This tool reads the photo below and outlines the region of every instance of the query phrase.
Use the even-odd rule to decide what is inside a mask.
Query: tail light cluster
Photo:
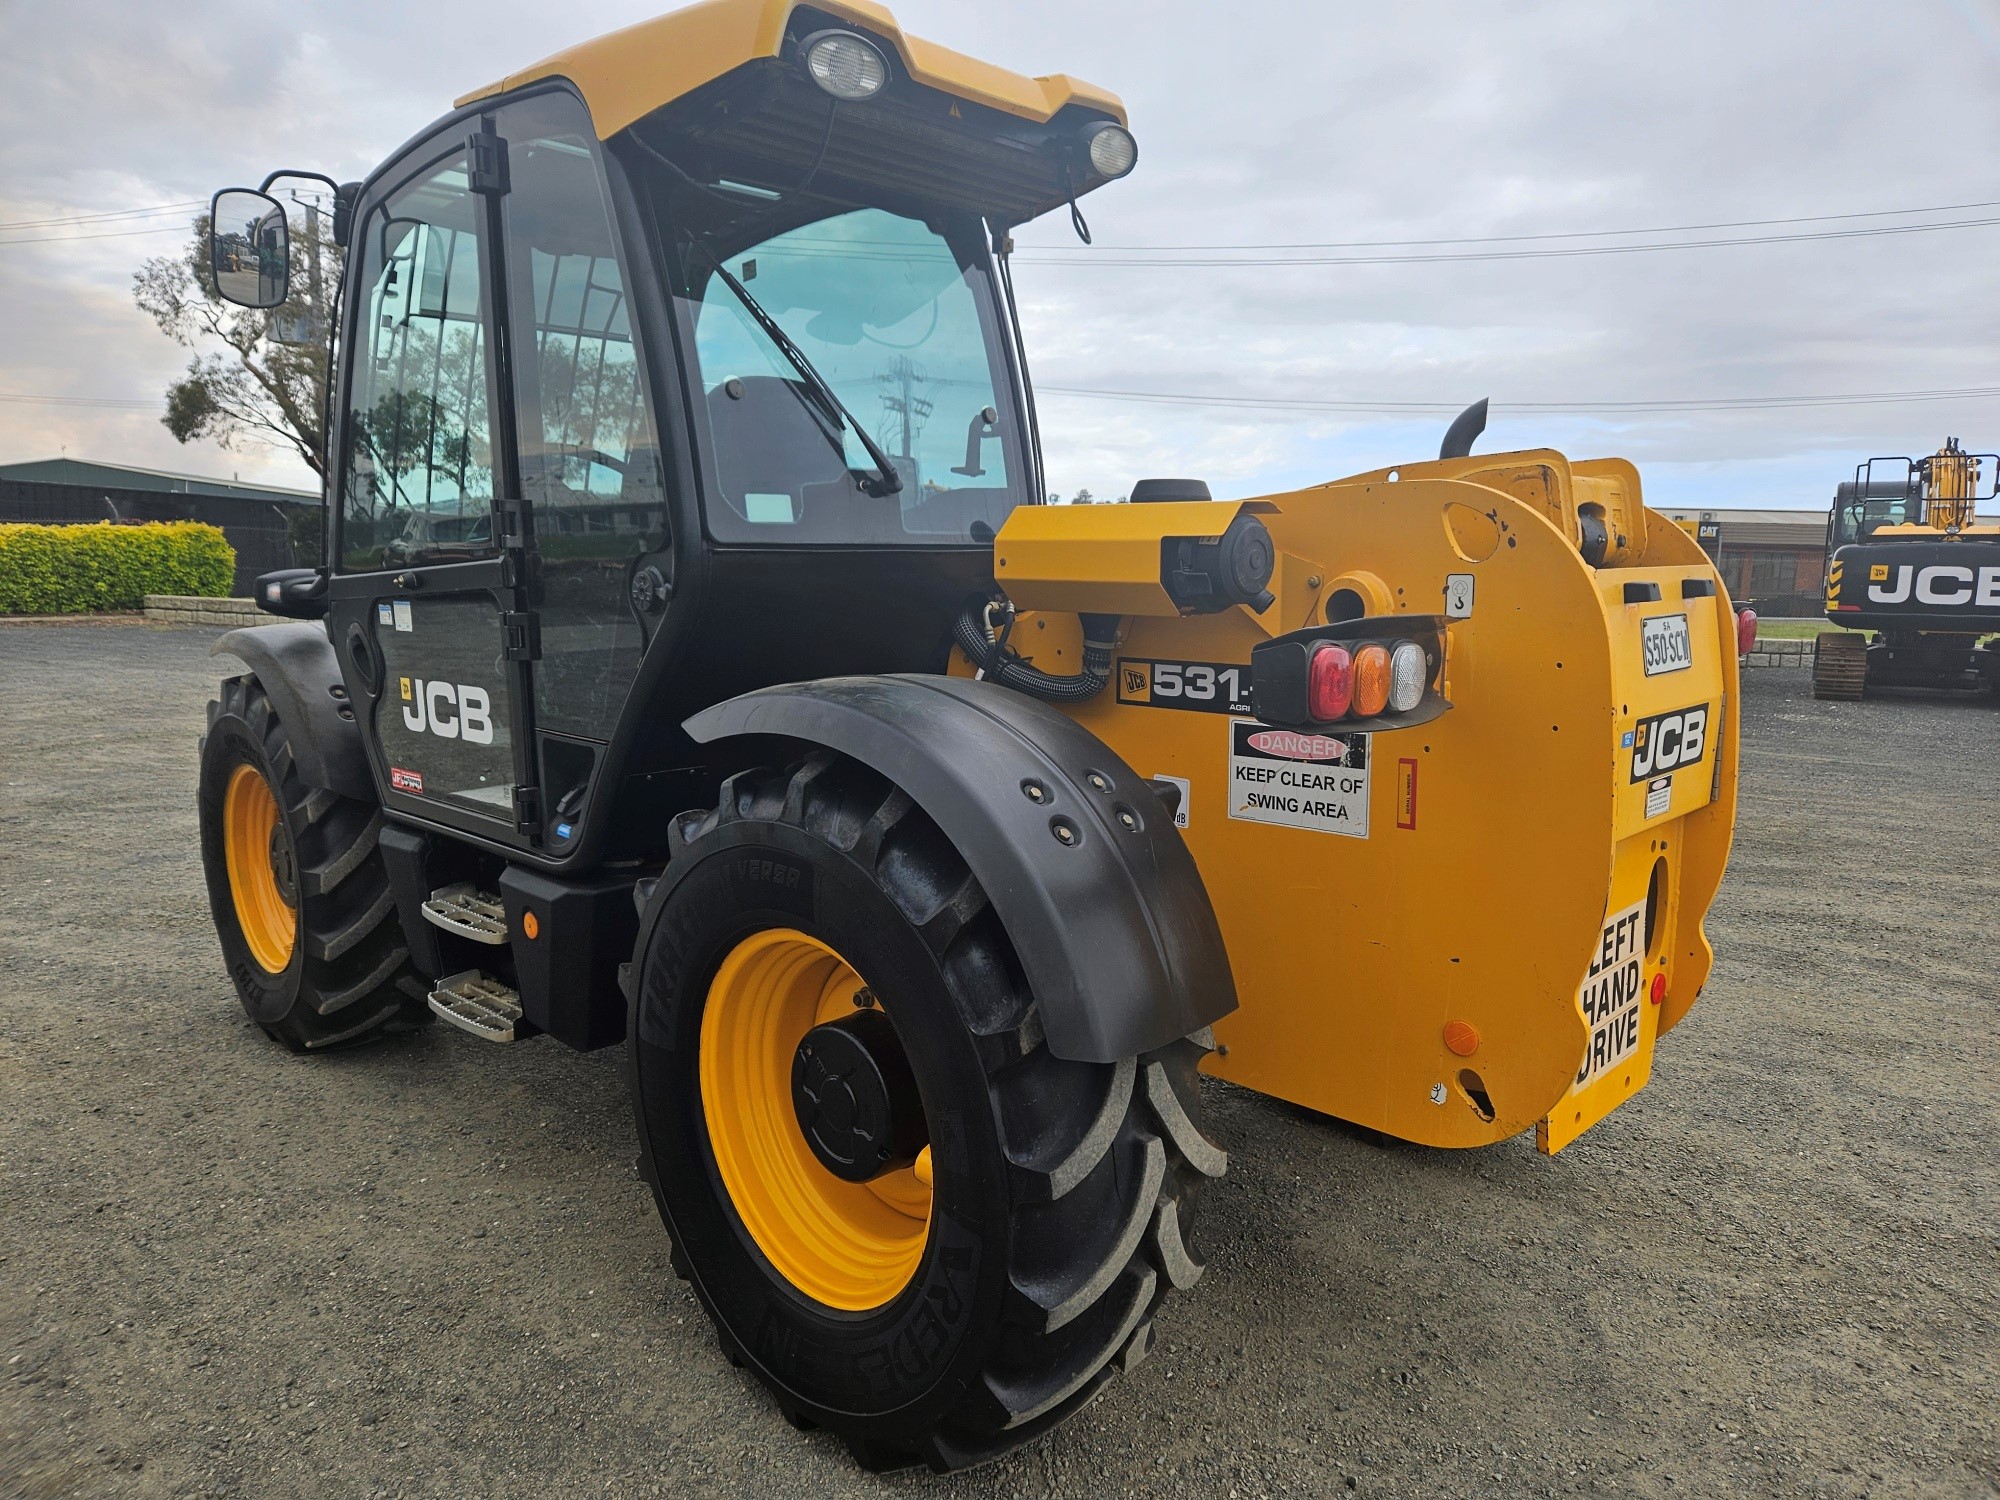
[[[1423,722],[1448,708],[1439,686],[1444,655],[1442,622],[1433,617],[1400,616],[1358,620],[1300,631],[1255,647],[1251,657],[1252,705],[1260,721],[1286,727],[1329,726],[1390,728]]]

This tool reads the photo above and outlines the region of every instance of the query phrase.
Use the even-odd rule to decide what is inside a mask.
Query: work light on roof
[[[1132,171],[1138,158],[1135,138],[1123,127],[1108,120],[1092,123],[1087,132],[1087,151],[1092,168],[1106,178],[1120,178]]]
[[[814,82],[835,98],[851,102],[869,99],[883,88],[890,76],[886,60],[876,47],[859,35],[843,31],[824,31],[807,38],[802,46],[803,62]]]

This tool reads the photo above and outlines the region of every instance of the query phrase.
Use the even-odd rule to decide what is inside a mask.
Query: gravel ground
[[[1326,1120],[1211,1083],[1212,1125],[1234,1157],[1204,1216],[1211,1272],[1167,1311],[1153,1358],[1052,1439],[969,1477],[867,1476],[825,1435],[792,1432],[753,1382],[726,1364],[692,1298],[668,1273],[665,1239],[640,1181],[619,1059],[539,1045],[496,1049],[440,1028],[328,1059],[294,1059],[245,1022],[217,958],[196,858],[195,740],[217,671],[199,631],[47,624],[0,627],[0,1464],[6,1496],[870,1494],[1991,1495],[2000,1490],[1995,1227],[2000,1131],[1994,1045],[2000,711],[1986,702],[1814,703],[1797,671],[1748,678],[1746,791],[1735,864],[1712,922],[1720,969],[1641,1096],[1554,1161],[1526,1137],[1474,1154],[1375,1144]]]

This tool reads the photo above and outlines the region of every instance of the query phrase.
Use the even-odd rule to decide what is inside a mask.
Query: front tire
[[[821,753],[786,771],[747,771],[726,782],[716,810],[678,821],[672,860],[651,905],[633,971],[630,1025],[633,1089],[646,1168],[674,1244],[674,1266],[693,1286],[731,1359],[754,1369],[794,1424],[829,1427],[871,1468],[921,1462],[945,1471],[990,1459],[1062,1422],[1151,1349],[1154,1317],[1170,1290],[1191,1285],[1203,1268],[1189,1240],[1199,1188],[1227,1159],[1201,1132],[1198,1069],[1207,1034],[1110,1064],[1055,1058],[1008,936],[975,878],[938,828],[899,789],[855,762]],[[808,1144],[779,1070],[811,1042],[804,1032],[861,1005],[887,1015],[901,1061],[921,1101],[915,1165],[861,1184],[836,1178]]]
[[[200,753],[199,811],[204,869],[219,943],[244,1010],[265,1032],[296,1052],[316,1051],[372,1037],[398,1021],[428,1021],[422,986],[403,942],[385,866],[375,844],[381,817],[374,806],[305,785],[297,773],[287,729],[254,675],[225,680],[219,701],[212,701]]]

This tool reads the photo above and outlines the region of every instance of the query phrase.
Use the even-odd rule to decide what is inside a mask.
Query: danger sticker
[[[1645,905],[1643,900],[1605,919],[1599,945],[1579,992],[1579,1003],[1591,1035],[1573,1087],[1581,1089],[1637,1051],[1640,1037]]]
[[[391,767],[390,772],[390,782],[392,789],[416,795],[422,795],[424,791],[424,780],[421,772],[400,768]]]
[[[1650,819],[1666,813],[1671,803],[1672,783],[1672,776],[1664,776],[1648,781],[1645,805],[1645,816]]]
[[[1230,721],[1228,815],[1233,818],[1355,837],[1367,838],[1369,802],[1368,734],[1331,735],[1274,728],[1254,721]]]

